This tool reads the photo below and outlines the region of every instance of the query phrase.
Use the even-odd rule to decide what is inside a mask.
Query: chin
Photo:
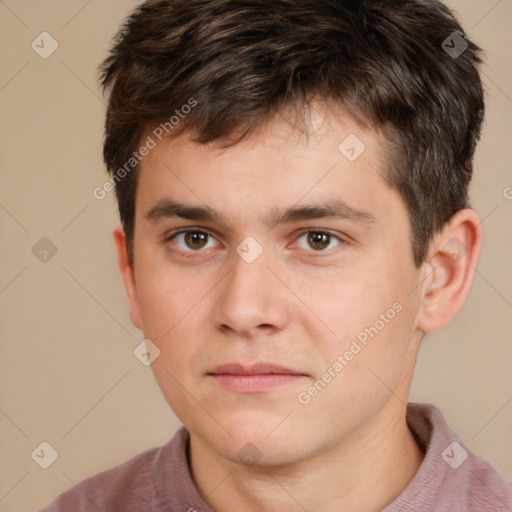
[[[248,467],[275,467],[284,466],[298,462],[304,458],[304,454],[297,450],[297,445],[291,442],[283,443],[282,438],[273,443],[263,437],[260,439],[253,439],[253,441],[239,442],[241,448],[237,449],[234,442],[221,451],[219,450],[220,455],[233,462],[244,465]]]
[[[217,425],[214,429],[211,423],[191,430],[214,450],[226,459],[249,466],[261,465],[266,466],[278,466],[297,462],[303,458],[304,440],[314,438],[300,431],[292,424],[285,425],[283,421],[287,414],[278,416],[266,415],[262,418],[262,411],[253,414],[230,419],[219,419],[220,423],[225,426],[229,433]]]

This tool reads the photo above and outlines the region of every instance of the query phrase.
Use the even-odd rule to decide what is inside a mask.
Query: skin
[[[281,116],[239,144],[223,150],[218,144],[197,145],[186,134],[157,145],[141,163],[136,202],[133,268],[128,262],[124,232],[119,225],[114,232],[119,264],[129,300],[131,320],[162,352],[151,367],[167,402],[191,434],[189,459],[192,475],[199,492],[214,510],[250,512],[283,511],[381,510],[407,486],[425,456],[408,429],[405,419],[407,398],[422,334],[446,326],[460,309],[468,293],[481,244],[480,222],[474,210],[460,210],[431,242],[426,262],[419,268],[414,267],[409,216],[399,196],[383,180],[382,137],[377,131],[365,131],[344,111],[335,116],[316,104],[311,111],[312,136],[306,139]],[[264,361],[284,366],[302,374],[285,384],[260,392],[241,392],[225,387],[209,374],[218,365],[235,362],[247,365]],[[319,218],[266,226],[262,219],[275,209],[324,203],[329,200],[341,200],[354,209],[366,212],[373,220]],[[311,387],[351,345],[352,341],[398,302],[402,309],[306,404],[300,403],[297,396]],[[163,199],[215,209],[224,217],[224,222],[165,217],[149,220],[145,214]],[[367,145],[364,153],[351,163],[337,148],[349,134],[354,134]],[[250,235],[264,252],[249,264],[235,250]],[[204,247],[183,235],[172,237],[176,230],[185,228],[209,233]],[[249,442],[256,448],[253,458],[241,459]],[[307,231],[319,232],[324,244],[309,240]]]

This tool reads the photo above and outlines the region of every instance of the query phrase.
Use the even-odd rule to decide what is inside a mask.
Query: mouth
[[[230,363],[218,367],[206,374],[222,387],[238,392],[247,393],[259,393],[272,390],[278,387],[297,382],[310,376],[308,374],[285,367],[269,363],[260,363],[252,365],[245,365],[237,363]]]

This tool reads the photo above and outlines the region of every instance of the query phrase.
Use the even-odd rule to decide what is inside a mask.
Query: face
[[[345,441],[401,405],[397,395],[406,400],[420,335],[417,327],[419,270],[414,268],[409,217],[400,197],[383,180],[382,141],[377,133],[363,130],[347,115],[325,119],[319,106],[311,118],[313,134],[308,141],[279,116],[265,130],[228,149],[192,143],[186,135],[157,145],[141,163],[136,200],[134,247],[134,283],[136,294],[131,301],[131,319],[161,352],[151,367],[168,404],[191,433],[227,459],[258,458],[261,463],[280,464],[306,459]]]

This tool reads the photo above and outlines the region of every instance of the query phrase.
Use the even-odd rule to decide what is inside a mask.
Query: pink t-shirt
[[[395,500],[384,508],[382,512],[436,511],[463,512],[512,512],[512,493],[510,487],[491,465],[470,451],[448,425],[439,409],[430,404],[408,403],[407,422],[417,441],[424,449],[426,453],[423,463],[409,484]],[[84,480],[60,495],[48,506],[39,512],[214,512],[201,497],[192,480],[187,461],[188,431],[182,426],[165,446],[140,453],[123,463]]]

